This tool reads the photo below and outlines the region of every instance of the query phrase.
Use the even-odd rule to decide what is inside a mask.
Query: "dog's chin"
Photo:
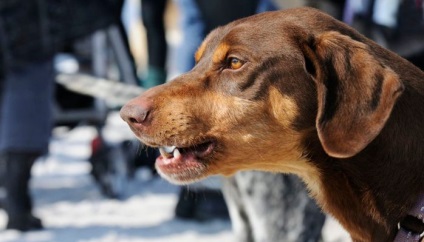
[[[204,179],[208,176],[206,173],[188,173],[184,172],[166,173],[162,170],[160,168],[156,168],[160,176],[164,179],[173,184],[178,185],[186,185],[194,183],[200,181]]]
[[[162,177],[172,183],[181,185],[188,184],[198,181],[208,176],[208,161],[213,155],[215,146],[215,142],[205,142],[190,147],[180,148],[175,146],[171,147],[163,147],[159,148],[161,155],[156,159],[156,163],[155,165],[158,172]]]

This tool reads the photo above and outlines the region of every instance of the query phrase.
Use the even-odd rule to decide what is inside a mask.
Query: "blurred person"
[[[165,83],[167,76],[166,69],[167,49],[167,45],[165,33],[164,15],[167,3],[167,0],[141,0],[141,9],[142,21],[146,31],[148,62],[147,74],[141,82],[141,87],[148,88]]]
[[[340,20],[343,18],[344,14],[345,4],[346,0],[323,0],[319,1],[311,0],[305,0],[305,5],[319,9],[329,14],[335,18]]]
[[[2,88],[0,114],[0,161],[4,165],[3,183],[6,193],[6,197],[4,203],[4,207],[8,216],[7,229],[15,229],[23,231],[42,228],[41,220],[32,215],[32,203],[28,185],[30,177],[31,168],[37,158],[47,152],[52,122],[52,113],[50,108],[53,102],[54,78],[52,60],[51,56],[46,56],[38,60],[30,61],[22,65],[17,65],[7,68],[1,81]]]
[[[205,23],[201,12],[195,0],[175,0],[180,13],[180,23],[179,23],[182,34],[182,39],[181,43],[178,47],[177,52],[177,56],[175,62],[178,73],[181,74],[189,71],[195,66],[194,54],[202,42],[206,34],[205,28]]]
[[[105,27],[114,22],[118,19],[122,4],[121,0],[95,1],[69,1],[65,2],[33,0],[27,1],[19,0],[0,1],[0,147],[0,153],[1,185],[5,188],[4,208],[8,217],[6,228],[22,231],[35,230],[43,228],[41,220],[33,215],[33,206],[29,186],[32,166],[37,158],[47,153],[51,131],[54,122],[52,108],[54,100],[54,79],[53,56],[64,44],[92,32],[97,29]]]
[[[8,218],[7,229],[15,229],[24,231],[42,228],[41,220],[32,214],[32,202],[28,185],[32,166],[37,158],[47,152],[51,129],[53,123],[51,106],[53,102],[54,84],[54,77],[52,60],[53,50],[47,39],[40,30],[40,23],[35,19],[39,17],[38,3],[34,1],[30,2],[24,6],[19,6],[19,1],[0,2],[0,44],[1,73],[0,82],[1,88],[0,99],[0,160],[3,170],[2,181],[6,194],[4,205]],[[44,41],[33,41],[39,39]]]

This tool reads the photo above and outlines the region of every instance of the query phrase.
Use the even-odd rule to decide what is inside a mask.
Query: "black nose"
[[[147,105],[140,105],[134,104],[128,103],[130,104],[125,105],[120,111],[121,118],[130,125],[145,125],[147,121],[149,118],[150,111],[150,107]]]

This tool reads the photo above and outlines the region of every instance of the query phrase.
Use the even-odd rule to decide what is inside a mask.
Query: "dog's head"
[[[306,161],[307,151],[303,146],[305,135],[311,132],[317,133],[322,146],[329,156],[340,157],[354,156],[376,137],[389,117],[393,106],[402,89],[402,85],[395,73],[376,57],[369,41],[338,21],[315,10],[305,8],[286,11],[264,13],[234,22],[213,31],[205,40],[196,53],[196,66],[189,72],[166,84],[152,88],[123,107],[121,114],[138,138],[147,145],[160,148],[162,154],[155,163],[161,175],[174,183],[189,183],[210,175],[221,174],[230,175],[237,171],[250,169],[299,173],[306,173],[310,167]]]

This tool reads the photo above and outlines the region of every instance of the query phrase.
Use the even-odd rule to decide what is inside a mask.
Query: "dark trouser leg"
[[[255,14],[258,4],[259,0],[234,0],[230,1],[224,0],[212,0],[214,1],[206,0],[196,0],[196,2],[202,15],[206,25],[205,34],[207,34],[214,29],[219,26],[225,25],[232,21]],[[221,6],[226,6],[225,8]]]
[[[21,231],[25,231],[37,229],[41,229],[42,227],[41,220],[32,215],[32,201],[29,192],[29,182],[31,174],[31,168],[39,154],[33,153],[19,153],[9,152],[3,155],[6,165],[6,170],[4,186],[6,191],[5,209],[8,216],[8,220],[7,229],[16,229]]]
[[[0,154],[0,208],[4,208],[4,204],[6,197],[6,191],[4,187],[5,182],[6,170],[6,161],[4,156]]]
[[[167,0],[142,0],[142,19],[146,30],[148,54],[148,67],[147,76],[143,83],[143,87],[148,88],[165,83],[166,79],[166,74],[165,67],[167,55],[167,44],[165,35],[164,14]]]

